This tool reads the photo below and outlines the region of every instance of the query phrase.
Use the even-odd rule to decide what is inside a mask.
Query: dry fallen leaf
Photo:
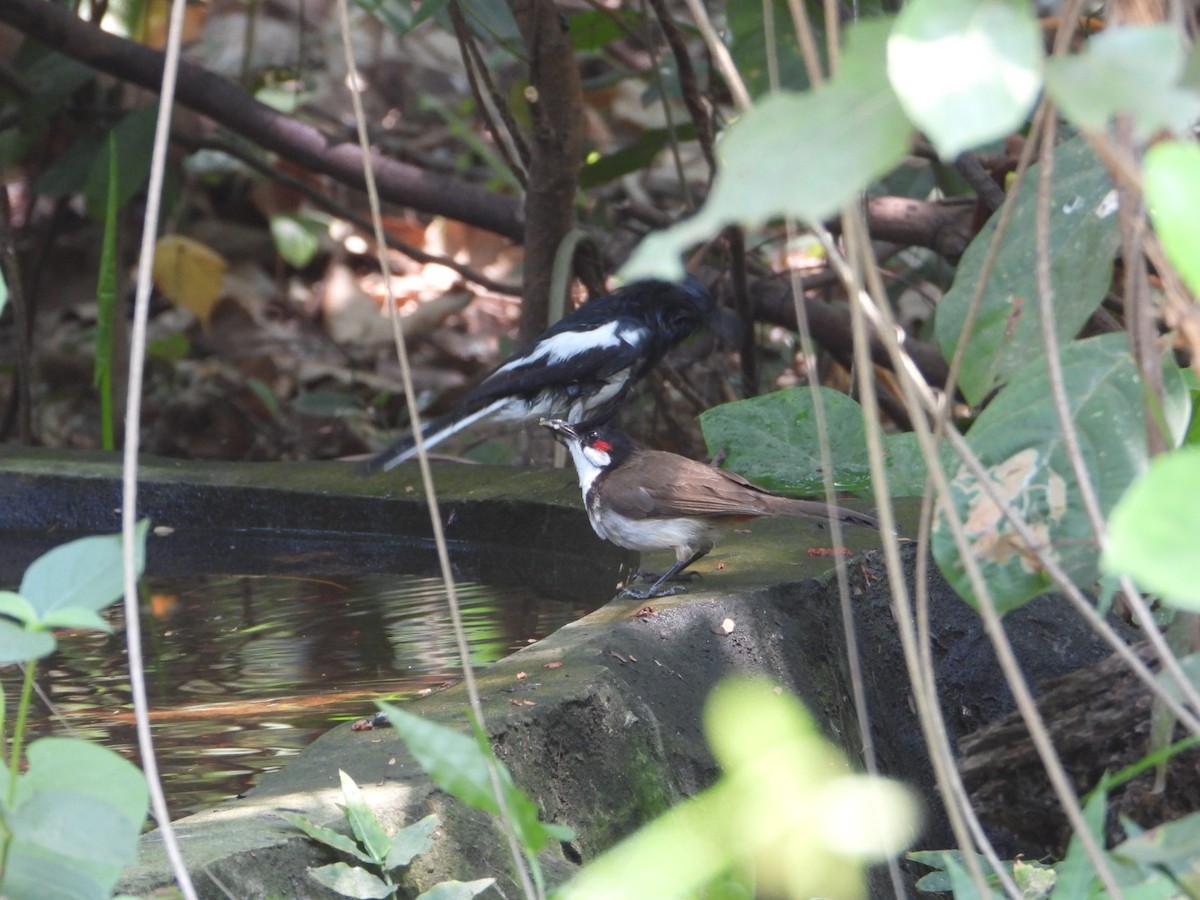
[[[212,312],[223,292],[223,281],[228,265],[224,257],[198,241],[179,235],[168,235],[159,239],[156,245],[152,272],[155,285],[167,299],[195,315],[203,327],[207,330]]]
[[[726,618],[717,626],[712,629],[712,632],[719,635],[726,636],[732,633],[736,628],[734,621],[730,618]]]
[[[549,669],[553,669],[561,667],[565,664],[561,661],[553,661],[544,664],[543,668]]]

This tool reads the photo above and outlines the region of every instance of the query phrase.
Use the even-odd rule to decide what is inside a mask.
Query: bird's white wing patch
[[[567,331],[542,340],[526,355],[505,364],[498,369],[496,374],[524,367],[544,360],[551,363],[559,362],[590,350],[615,347],[624,342],[630,342],[628,335],[632,332],[639,332],[645,329],[619,328],[619,323],[614,320],[584,331]]]

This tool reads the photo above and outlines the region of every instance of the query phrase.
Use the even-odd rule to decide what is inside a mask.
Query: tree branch
[[[182,61],[178,75],[177,100],[181,105],[208,117],[258,145],[300,165],[354,187],[363,188],[361,152],[353,142],[338,143],[314,127],[276,111],[248,96],[231,82],[199,66]],[[156,92],[160,85],[164,57],[160,52],[104,32],[72,15],[66,8],[41,0],[3,0],[0,4],[0,20],[49,47],[105,73]],[[412,165],[373,155],[372,162],[382,198],[423,212],[446,216],[518,241],[522,241],[524,230],[519,200],[424,171]]]
[[[822,301],[805,297],[804,302],[814,341],[837,356],[846,358],[852,351],[852,338],[849,311]],[[761,279],[750,288],[756,319],[777,324],[793,329],[797,327],[790,286],[780,279]],[[948,366],[940,351],[932,345],[909,338],[903,342],[904,349],[911,355],[916,366],[930,384],[937,387],[945,385],[948,372]],[[891,370],[891,361],[883,345],[872,338],[870,349],[872,361]]]

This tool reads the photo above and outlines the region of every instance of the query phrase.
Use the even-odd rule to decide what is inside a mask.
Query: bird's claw
[[[675,582],[688,581],[694,581],[703,578],[702,573],[694,571],[687,571],[676,574],[670,580]],[[639,570],[631,576],[631,580],[639,580],[654,583],[662,576],[656,573],[643,572]]]
[[[663,587],[656,590],[653,587],[645,589],[641,589],[631,586],[627,586],[620,591],[620,595],[643,601],[669,596],[684,592],[688,589],[681,585],[674,585],[669,587]]]

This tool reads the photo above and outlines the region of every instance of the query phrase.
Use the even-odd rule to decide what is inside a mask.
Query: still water
[[[373,715],[375,699],[398,700],[453,683],[460,673],[441,580],[423,575],[380,575],[343,572],[335,574],[163,575],[146,577],[142,583],[142,626],[154,739],[173,819],[209,807],[251,788],[260,774],[280,768],[314,738],[337,723]],[[49,734],[73,735],[100,742],[137,762],[122,616],[119,604],[105,613],[116,633],[61,633],[57,652],[39,663],[37,682],[41,695],[31,716],[30,739]],[[598,607],[612,593],[606,589],[538,594],[520,577],[509,585],[460,581],[458,591],[473,661],[492,662]],[[20,671],[6,666],[0,674],[10,711],[19,689]]]

